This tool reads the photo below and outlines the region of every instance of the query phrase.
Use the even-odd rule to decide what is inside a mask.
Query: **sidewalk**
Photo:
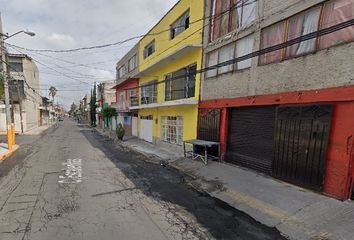
[[[283,234],[291,239],[300,240],[347,240],[354,239],[354,201],[349,201],[343,202],[313,192],[240,167],[223,163],[215,162],[210,162],[206,166],[202,162],[185,159],[178,154],[164,150],[144,141],[134,138],[118,143],[121,145],[149,156],[158,156],[157,163],[161,160],[168,162],[170,166],[179,170],[189,175],[195,179],[192,183],[194,187],[226,202],[232,206],[246,213],[262,223],[272,227],[276,227]],[[98,131],[113,138],[113,133]]]
[[[6,143],[0,143],[0,163],[6,158],[12,155],[15,151],[19,149],[19,145],[14,144],[12,150],[8,150],[8,147]]]
[[[32,129],[20,135],[39,135],[48,129],[52,126],[53,126],[53,124],[49,124],[47,125],[39,126],[39,127]]]

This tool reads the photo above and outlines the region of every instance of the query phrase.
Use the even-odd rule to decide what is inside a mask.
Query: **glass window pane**
[[[324,12],[322,24],[320,29],[324,29],[335,25],[340,23],[345,22],[354,18],[354,0],[338,0],[334,1],[327,2],[324,6]],[[346,28],[324,36],[320,37],[320,49],[328,48],[335,45],[345,42],[352,41],[354,40],[354,25]]]
[[[233,30],[237,29],[238,23],[238,17],[237,19],[238,13],[238,8],[237,8],[240,3],[239,4],[239,0],[231,0],[231,5],[232,3],[231,10],[231,30]]]
[[[213,41],[219,37],[220,30],[220,26],[221,20],[220,15],[222,11],[222,1],[218,0],[213,0],[212,16],[211,29],[210,40]]]
[[[213,66],[218,64],[218,52],[217,50],[209,53],[208,52],[207,59],[208,57],[207,62],[207,67]],[[206,72],[206,76],[207,78],[211,77],[215,77],[217,74],[217,69],[215,68],[216,69],[209,70]]]
[[[318,24],[320,13],[320,6],[315,8],[308,11],[292,17],[289,21],[288,36],[288,41],[310,33],[318,31]],[[289,57],[296,56],[311,52],[315,50],[316,44],[316,38],[301,42],[298,44],[293,45],[287,48],[286,52],[286,56]]]
[[[262,30],[261,43],[261,49],[264,49],[284,42],[285,26],[285,22],[281,22],[276,24]],[[278,51],[273,51],[269,53],[261,55],[260,58],[260,63],[262,64],[266,64],[280,61],[282,56],[282,50],[276,50]]]
[[[220,37],[226,35],[229,31],[229,21],[230,11],[229,13],[230,5],[230,0],[222,0],[222,8],[220,18],[221,18],[220,33]]]
[[[234,56],[234,44],[230,44],[223,47],[219,50],[219,64],[229,60],[232,60]],[[225,66],[219,67],[218,73],[220,74],[232,71],[233,69],[233,64],[230,64]]]
[[[236,42],[236,57],[238,58],[246,55],[252,53],[253,49],[254,41],[254,36],[252,35],[249,36],[244,38]],[[252,58],[250,58],[241,62],[237,62],[236,64],[237,66],[238,71],[239,70],[251,67],[252,62]]]
[[[256,1],[244,1],[246,0],[242,1],[244,2],[242,8],[239,9],[242,9],[242,18],[239,26],[241,27],[249,25],[255,20],[256,14]]]

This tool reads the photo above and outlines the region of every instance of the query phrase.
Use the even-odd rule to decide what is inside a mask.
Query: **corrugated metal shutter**
[[[227,150],[226,161],[232,163],[256,170],[270,175],[272,170],[273,150],[273,145],[275,121],[275,107],[271,106],[266,107],[257,107],[235,108],[230,110],[229,128]]]

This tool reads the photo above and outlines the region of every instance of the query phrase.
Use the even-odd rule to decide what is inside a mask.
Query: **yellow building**
[[[195,139],[197,132],[197,125],[198,107],[200,87],[200,74],[196,74],[196,70],[201,68],[202,54],[203,13],[204,7],[204,0],[180,0],[141,40],[139,44],[139,84],[140,88],[139,97],[140,105],[134,108],[139,109],[139,137],[147,141],[158,144],[164,142],[178,145],[182,144],[183,140]]]

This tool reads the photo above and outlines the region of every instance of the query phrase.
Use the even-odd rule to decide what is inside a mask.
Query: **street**
[[[145,161],[144,156],[125,150],[87,126],[76,124],[68,119],[51,128],[40,137],[25,137],[30,139],[24,140],[20,150],[0,165],[0,236],[0,240],[31,239],[35,240],[56,239],[155,239],[284,239],[276,229],[264,226],[245,214],[221,202],[195,190],[190,186],[188,177],[167,167]]]

